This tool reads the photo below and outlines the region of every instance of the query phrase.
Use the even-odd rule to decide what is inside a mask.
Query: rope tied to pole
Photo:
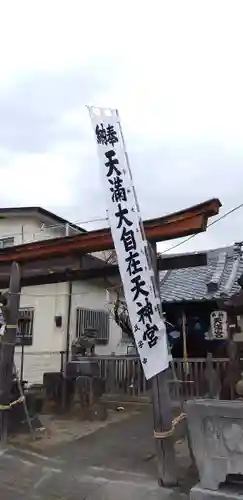
[[[187,418],[187,417],[186,413],[181,413],[181,414],[173,419],[171,428],[169,430],[165,431],[155,431],[154,429],[154,438],[156,439],[160,439],[162,440],[172,436],[174,433],[176,427],[179,423]]]
[[[1,405],[0,403],[0,410],[2,411],[11,409],[11,408],[17,404],[21,403],[25,401],[25,396],[22,396],[17,399],[13,401],[7,405]]]

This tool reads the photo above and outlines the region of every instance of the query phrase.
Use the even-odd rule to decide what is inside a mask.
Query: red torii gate
[[[21,264],[25,262],[64,256],[72,254],[83,254],[112,249],[114,248],[111,233],[108,227],[103,229],[86,232],[73,236],[40,241],[16,246],[0,250],[0,264],[16,261]],[[208,218],[218,214],[221,204],[218,199],[210,199],[210,200],[180,211],[158,218],[145,221],[144,226],[146,237],[149,242],[154,243],[186,236],[206,231]]]

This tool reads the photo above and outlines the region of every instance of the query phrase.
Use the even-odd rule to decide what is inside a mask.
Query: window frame
[[[12,237],[5,237],[1,238],[0,236],[0,250],[2,249],[9,248],[13,246],[14,246],[14,236],[10,236]],[[10,242],[11,240],[11,243],[9,244],[5,244],[6,242]]]
[[[109,312],[105,310],[84,308],[85,307],[76,307],[76,338],[84,336],[84,330],[89,328],[94,329],[98,332],[97,333],[94,338],[97,345],[106,345],[109,343],[110,331],[110,317]],[[97,324],[101,319],[103,323],[100,328],[97,328]],[[82,319],[84,324],[82,326]],[[85,315],[87,316],[85,319]]]
[[[18,328],[16,338],[16,345],[20,345],[29,346],[33,345],[33,335],[34,317],[34,313],[35,311],[33,307],[21,307],[19,310],[18,324]],[[20,328],[20,323],[21,321],[26,322],[28,325],[28,331],[27,335],[25,332],[22,336],[22,332],[19,332]]]

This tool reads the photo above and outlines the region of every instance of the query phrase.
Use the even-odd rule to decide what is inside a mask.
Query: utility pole
[[[7,406],[10,402],[10,396],[13,373],[14,354],[18,324],[18,320],[20,297],[21,284],[20,283],[20,270],[18,262],[13,262],[11,269],[10,276],[9,291],[0,295],[0,302],[2,305],[2,310],[6,326],[5,329],[1,344],[0,359],[0,437],[1,441],[6,441],[7,437],[7,416],[8,410],[1,410],[1,406]]]
[[[168,375],[168,369],[151,378],[152,380],[153,410],[154,426],[154,430],[157,436],[172,430],[172,425],[173,417],[171,401],[169,392]],[[175,453],[174,444],[174,437],[173,435],[163,438],[156,438],[156,448],[158,472],[158,481],[160,486],[174,486],[178,484],[178,478]],[[156,291],[156,295],[160,298],[159,281],[159,273],[157,265],[156,248],[156,244],[154,245],[149,244],[151,259],[154,271]],[[162,318],[162,305],[160,300],[160,313]]]

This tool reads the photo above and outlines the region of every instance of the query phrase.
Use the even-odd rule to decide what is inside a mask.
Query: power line
[[[241,203],[241,204],[235,207],[224,214],[210,223],[207,227],[208,228],[213,225],[225,218],[229,215],[243,207],[243,203]],[[170,251],[180,246],[198,235],[199,233],[195,234],[193,234],[186,238],[182,241],[177,243],[166,249],[159,253],[161,255]]]
[[[69,292],[46,293],[25,293],[21,292],[11,295],[19,295],[22,297],[38,297],[42,298],[49,297],[54,297],[54,298],[58,297],[62,297],[69,296]],[[73,292],[72,295],[83,296],[89,295],[93,294],[94,290],[89,290],[91,291],[86,291],[82,292],[82,291]],[[101,290],[110,292],[115,291],[121,286],[119,285],[112,285],[108,284],[110,285]],[[40,285],[31,285],[34,286],[42,286]],[[30,288],[28,287],[22,287],[25,288]]]
[[[108,217],[102,217],[104,218],[98,217],[96,217],[88,220],[72,222],[68,222],[66,223],[67,225],[72,226],[73,224],[76,225],[81,225],[90,223],[94,222],[98,222],[108,220]],[[44,227],[47,228],[51,228],[62,227],[65,225],[64,223],[60,224],[62,223],[54,225],[46,226]],[[82,228],[79,229],[82,230]]]
[[[69,295],[69,293],[68,292],[60,293],[45,293],[41,294],[35,293],[21,293],[20,291],[20,296],[23,297],[37,297],[41,298],[52,297],[56,298],[57,297],[68,297]],[[90,295],[94,293],[95,292],[92,291],[88,292],[74,292],[73,291],[72,296],[83,296]],[[111,291],[116,290],[117,287],[115,286],[113,287],[106,288],[104,289],[110,292]]]

